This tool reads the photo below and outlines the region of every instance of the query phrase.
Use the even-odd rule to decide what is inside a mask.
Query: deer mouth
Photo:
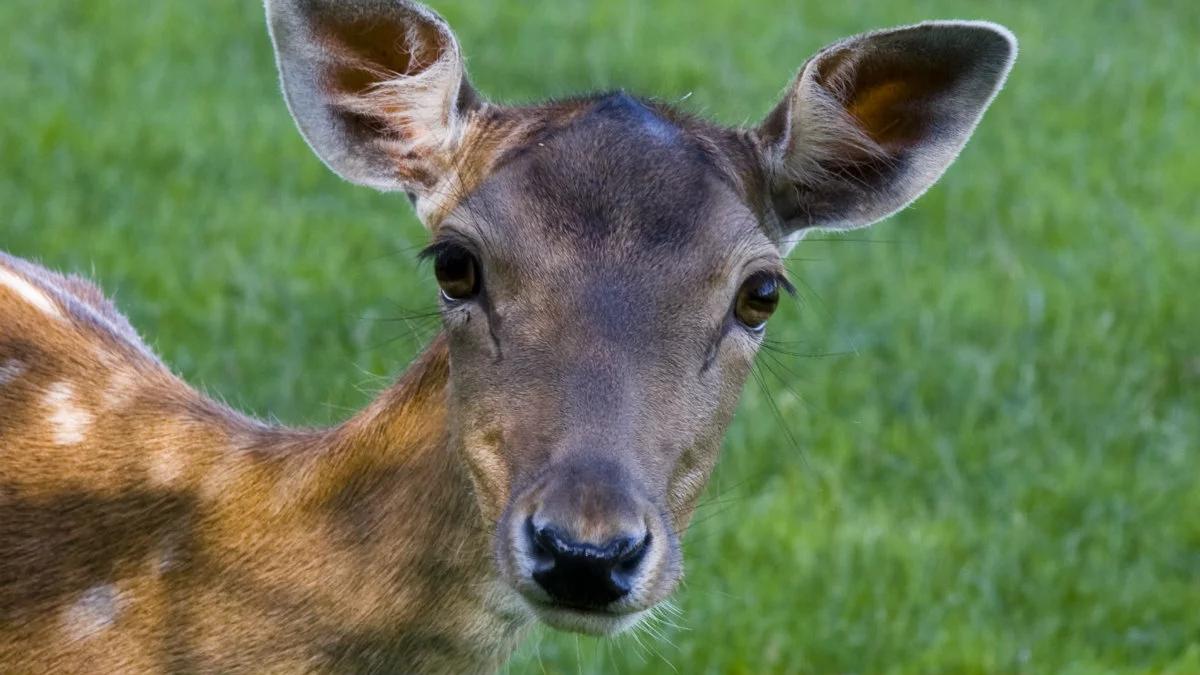
[[[627,630],[639,623],[649,610],[640,610],[629,612],[619,612],[601,609],[592,609],[548,602],[528,601],[538,619],[555,629],[570,632],[580,633],[597,636],[609,636],[618,634]]]

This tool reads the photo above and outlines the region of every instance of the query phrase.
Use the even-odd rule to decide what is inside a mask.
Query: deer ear
[[[349,181],[386,191],[403,190],[419,195],[432,188],[448,170],[468,113],[480,103],[466,80],[458,43],[444,20],[422,5],[404,0],[266,0],[266,11],[285,98],[300,131],[317,155],[335,172]]]
[[[954,160],[1007,76],[1016,54],[1016,42],[1009,30],[994,24],[979,22],[932,22],[856,36],[824,48],[804,65],[782,101],[755,132],[762,147],[773,205],[784,236],[794,241],[808,228],[846,229],[867,226],[903,208],[932,185]]]

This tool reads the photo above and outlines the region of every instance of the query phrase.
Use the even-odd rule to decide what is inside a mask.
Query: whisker
[[[786,422],[773,396],[767,387],[764,379],[759,370],[759,365],[757,361],[751,370],[763,394],[776,417],[789,442],[794,448],[799,449],[799,444],[795,436]]]
[[[899,240],[845,237],[835,236],[833,237],[805,237],[802,242],[837,243],[859,243],[882,244],[897,244],[901,241]]]

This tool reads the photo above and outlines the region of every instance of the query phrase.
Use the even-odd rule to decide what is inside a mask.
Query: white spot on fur
[[[149,469],[149,478],[155,485],[163,487],[172,486],[184,473],[184,463],[177,449],[169,446],[155,455]]]
[[[135,390],[133,377],[127,370],[117,370],[111,377],[108,385],[103,391],[101,396],[104,407],[110,409],[120,407],[129,400]]]
[[[74,603],[63,610],[61,618],[63,629],[72,640],[82,640],[90,638],[111,627],[115,622],[120,609],[121,599],[118,589],[112,584],[103,584],[87,589]]]
[[[92,415],[75,404],[73,387],[69,383],[60,382],[51,386],[46,393],[44,400],[45,405],[51,410],[49,421],[53,427],[54,441],[60,445],[74,445],[83,441],[87,430],[92,422]]]
[[[168,573],[177,566],[178,554],[181,538],[178,532],[170,532],[163,539],[159,551],[150,557],[150,572],[153,576],[158,577]]]
[[[104,409],[112,409],[121,407],[136,393],[138,384],[137,375],[121,357],[106,346],[93,346],[93,354],[107,372],[111,373],[107,385],[100,390],[100,403]]]
[[[21,361],[14,358],[10,358],[0,363],[0,387],[5,386],[14,381],[26,372],[27,368],[26,364]]]
[[[155,562],[155,572],[159,575],[163,574],[171,570],[175,565],[175,553],[172,547],[161,552]]]
[[[5,287],[30,304],[45,313],[62,319],[62,315],[57,306],[51,298],[32,284],[8,269],[0,267],[0,287]]]

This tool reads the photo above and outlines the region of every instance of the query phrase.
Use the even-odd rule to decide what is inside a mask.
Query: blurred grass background
[[[448,0],[434,3],[460,33],[474,82],[494,99],[517,101],[615,86],[658,96],[732,124],[758,120],[809,53],[845,34],[928,18],[978,18],[1004,22],[1022,39],[1016,70],[966,151],[939,186],[912,207],[866,234],[800,245],[791,264],[803,296],[772,323],[772,338],[794,344],[760,358],[707,499],[687,540],[688,581],[676,598],[683,616],[640,636],[597,641],[538,630],[510,665],[511,672],[1200,673],[1200,87],[1197,82],[1200,11],[1182,2],[898,0],[894,2],[763,0],[489,2]],[[402,317],[434,307],[430,269],[413,263],[424,234],[403,199],[342,184],[312,156],[286,116],[258,1],[11,0],[0,5],[0,249],[96,278],[166,359],[189,380],[250,411],[294,423],[330,423],[360,406],[428,340],[437,323]]]

